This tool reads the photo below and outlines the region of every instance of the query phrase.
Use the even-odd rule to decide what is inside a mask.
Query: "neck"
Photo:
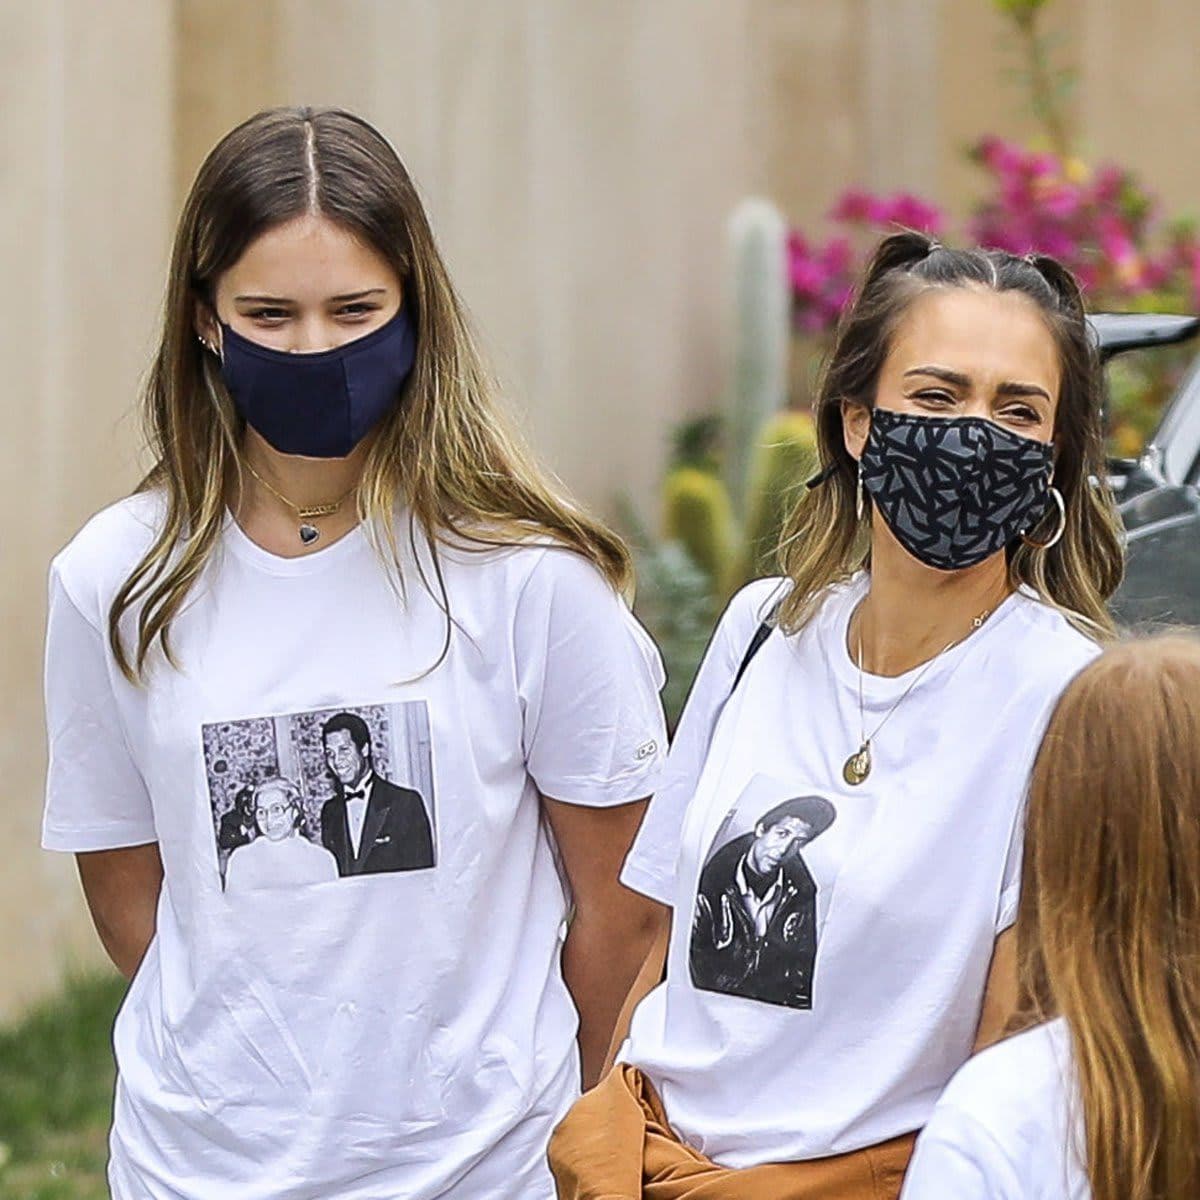
[[[947,572],[929,568],[907,553],[879,518],[874,519],[872,531],[870,589],[849,623],[848,651],[857,661],[861,638],[862,670],[876,675],[897,676],[915,668],[973,632],[972,622],[982,615],[990,615],[1011,591],[1003,550],[974,567]]]
[[[279,454],[254,430],[247,428],[241,447],[243,459],[270,487],[265,486],[250,470],[242,470],[240,487],[235,483],[229,503],[237,522],[251,539],[269,551],[284,557],[294,557],[327,547],[358,525],[358,507],[352,492],[359,481],[370,446],[369,439],[357,445],[349,456],[339,459],[315,459]],[[319,516],[309,522],[319,529],[320,538],[307,545],[298,540],[299,517],[295,508],[341,503],[336,513]]]
[[[348,457],[336,459],[320,459],[280,454],[252,429],[247,428],[242,445],[243,458],[255,471],[295,505],[302,507],[336,502],[352,490],[361,477],[369,445],[368,438],[356,446]],[[257,502],[278,505],[279,501],[252,476],[244,484],[244,489],[256,494]]]

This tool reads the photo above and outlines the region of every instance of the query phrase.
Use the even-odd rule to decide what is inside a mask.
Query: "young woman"
[[[782,557],[788,578],[754,583],[731,601],[691,693],[663,780],[624,868],[625,882],[675,909],[665,982],[639,1004],[616,1071],[571,1111],[551,1145],[561,1197],[896,1197],[914,1137],[949,1078],[977,1045],[994,1039],[1011,1006],[1022,798],[1038,738],[1055,700],[1110,627],[1103,603],[1120,578],[1121,552],[1112,504],[1094,481],[1102,467],[1097,369],[1076,284],[1053,260],[947,249],[913,233],[883,242],[841,327],[817,406],[823,472],[789,523]],[[787,847],[763,868],[766,839],[781,837],[778,813],[794,816]]]
[[[1200,1194],[1200,641],[1176,635],[1112,648],[1073,682],[1055,710],[1033,772],[1026,837],[1024,883],[1018,920],[1021,1033],[973,1059],[954,1077],[919,1140],[902,1196],[910,1200],[1191,1200]]]
[[[144,401],[156,464],[137,493],[95,516],[53,564],[46,673],[51,755],[44,844],[75,853],[96,926],[113,960],[133,981],[114,1033],[119,1071],[109,1173],[114,1196],[141,1200],[549,1197],[553,1189],[543,1155],[550,1130],[581,1086],[597,1076],[622,998],[654,934],[657,908],[616,883],[663,745],[658,655],[618,595],[630,579],[623,545],[556,491],[508,432],[412,183],[391,147],[370,126],[343,111],[288,109],[258,114],[224,138],[203,164],[182,214],[172,258],[163,335]],[[245,846],[218,835],[243,788],[280,776],[295,782],[304,802],[303,834],[337,866],[323,883],[258,872],[255,920],[221,884],[270,829]]]

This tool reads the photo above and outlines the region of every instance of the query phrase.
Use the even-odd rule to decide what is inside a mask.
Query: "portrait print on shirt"
[[[291,887],[348,877],[428,869],[436,865],[436,821],[429,714],[425,700],[386,705],[350,706],[208,724],[201,731],[219,868],[225,891]]]
[[[818,884],[804,857],[805,848],[832,826],[838,813],[829,799],[756,775],[718,828],[700,876],[689,954],[690,975],[694,987],[796,1009],[811,1009],[818,938]]]

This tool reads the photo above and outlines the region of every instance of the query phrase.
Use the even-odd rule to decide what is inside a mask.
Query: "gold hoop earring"
[[[1021,535],[1022,541],[1033,549],[1043,551],[1048,550],[1058,543],[1065,532],[1067,519],[1065,503],[1060,491],[1052,484],[1049,488],[1049,494],[1053,500],[1058,510],[1058,519],[1055,531],[1048,541],[1038,542],[1031,539],[1023,533]]]

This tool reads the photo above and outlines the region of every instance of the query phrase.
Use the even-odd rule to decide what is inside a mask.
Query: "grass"
[[[108,1200],[105,1172],[114,1075],[110,1037],[113,1018],[126,987],[122,979],[108,975],[87,975],[70,980],[58,996],[36,1007],[16,1024],[0,1029],[0,1200]]]

